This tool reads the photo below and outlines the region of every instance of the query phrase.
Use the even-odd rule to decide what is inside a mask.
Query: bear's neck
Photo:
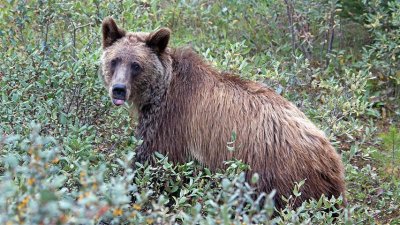
[[[137,154],[144,159],[156,150],[162,153],[168,152],[173,148],[179,148],[174,141],[168,141],[165,139],[173,139],[177,134],[185,131],[191,108],[197,103],[192,101],[197,94],[201,92],[201,88],[206,80],[211,80],[215,77],[212,74],[214,70],[202,61],[200,57],[190,49],[174,49],[171,54],[170,68],[164,65],[170,72],[168,76],[156,82],[152,87],[152,92],[150,100],[139,108],[139,123],[137,129],[137,137],[143,140],[142,145],[138,147]],[[181,161],[185,154],[182,151],[182,155],[177,154],[169,157],[175,157],[175,161]],[[168,147],[167,143],[171,143]],[[183,149],[182,145],[179,149]]]
[[[160,125],[160,118],[162,118],[164,109],[166,108],[167,96],[169,88],[172,75],[172,68],[169,66],[165,66],[165,72],[164,76],[161,76],[154,82],[150,88],[151,92],[149,94],[150,98],[139,106],[138,105],[139,124],[138,122],[137,133],[138,137],[143,140],[143,145],[147,145],[149,141],[153,139],[157,130]]]

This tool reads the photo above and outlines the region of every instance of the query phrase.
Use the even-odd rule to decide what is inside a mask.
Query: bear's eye
[[[111,60],[111,67],[113,67],[114,68],[117,64],[119,60],[117,59],[119,58],[114,58],[116,59]]]
[[[130,66],[131,66],[131,70],[133,74],[136,74],[140,72],[141,71],[141,67],[140,66],[137,62],[132,62]]]

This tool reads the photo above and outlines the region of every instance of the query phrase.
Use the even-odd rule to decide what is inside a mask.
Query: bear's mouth
[[[125,102],[127,94],[127,88],[125,84],[123,84],[117,83],[112,86],[111,95],[113,104],[117,106],[123,105]]]
[[[125,99],[123,99],[113,98],[112,101],[114,105],[119,106],[124,104],[125,103]]]

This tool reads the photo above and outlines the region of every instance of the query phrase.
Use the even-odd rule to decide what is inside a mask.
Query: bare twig
[[[307,59],[311,60],[312,56],[312,51],[310,46],[312,46],[312,36],[309,29],[309,25],[305,17],[299,13],[294,10],[294,2],[291,0],[284,0],[286,7],[287,14],[289,25],[289,29],[291,34],[292,50],[293,56],[297,47],[299,48]]]
[[[296,36],[293,21],[293,12],[294,14],[293,6],[292,2],[288,0],[284,0],[284,1],[286,5],[287,14],[288,18],[290,33],[291,33],[292,51],[293,55],[295,54],[296,44]]]
[[[74,60],[76,57],[76,32],[80,29],[85,27],[88,26],[92,25],[94,23],[90,23],[78,26],[75,26],[75,23],[72,23],[73,29],[72,40],[73,46],[73,50]]]
[[[329,24],[328,35],[329,35],[328,40],[328,45],[326,59],[326,68],[329,64],[330,60],[329,58],[333,48],[333,44],[335,33],[335,21],[334,21],[336,5],[337,4],[333,3],[332,6],[330,14]]]

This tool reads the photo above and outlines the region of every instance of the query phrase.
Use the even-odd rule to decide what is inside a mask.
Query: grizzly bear
[[[214,171],[225,166],[223,162],[234,158],[239,159],[250,166],[251,171],[259,174],[258,190],[268,193],[276,189],[275,202],[277,208],[284,207],[284,202],[281,197],[290,195],[296,182],[305,180],[301,195],[294,204],[298,206],[304,201],[310,199],[319,199],[321,195],[338,197],[345,194],[344,169],[340,157],[323,133],[294,105],[262,84],[241,79],[237,76],[219,72],[207,63],[190,48],[168,48],[171,31],[165,27],[151,33],[137,32],[128,32],[118,27],[112,18],[105,18],[102,24],[103,52],[101,59],[101,68],[104,82],[113,104],[118,106],[128,103],[136,108],[138,116],[137,136],[144,141],[137,149],[137,160],[144,162],[156,151],[166,155],[174,162],[179,163],[194,160]],[[227,144],[231,139],[233,131],[236,135],[233,151],[228,150]]]

